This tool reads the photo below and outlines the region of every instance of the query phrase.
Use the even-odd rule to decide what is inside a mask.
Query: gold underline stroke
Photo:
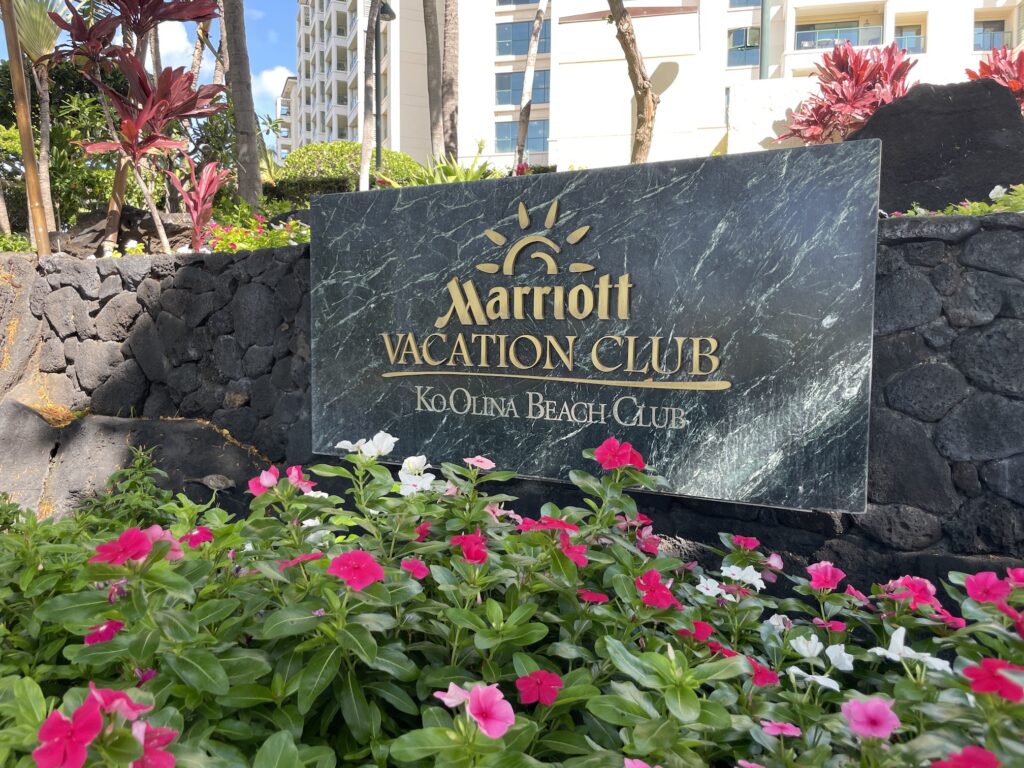
[[[728,381],[691,381],[679,382],[646,380],[642,381],[572,378],[519,374],[479,373],[448,371],[395,371],[382,373],[382,378],[392,378],[430,376],[469,377],[482,377],[592,385],[644,389],[667,390],[719,391],[731,389],[732,384]]]

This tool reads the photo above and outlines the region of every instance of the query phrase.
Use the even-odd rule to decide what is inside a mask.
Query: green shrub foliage
[[[269,198],[308,204],[310,196],[351,191],[358,189],[358,182],[361,148],[360,143],[347,141],[335,141],[305,145],[290,152],[282,165],[275,187],[268,186],[265,192]],[[411,183],[422,171],[422,166],[407,155],[384,148],[382,155],[382,166],[380,175],[394,181],[400,186]],[[377,173],[371,164],[371,178]]]

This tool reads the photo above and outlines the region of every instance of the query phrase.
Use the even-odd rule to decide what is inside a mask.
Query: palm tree
[[[191,67],[191,71],[193,79],[193,89],[198,89],[199,77],[202,65],[202,61],[205,49],[208,44],[211,22],[206,21],[200,23],[197,28],[196,35],[196,41],[194,46]]]
[[[431,157],[438,158],[444,153],[444,131],[441,104],[441,54],[437,8],[437,0],[423,0],[423,12],[426,43],[426,66],[431,143]]]
[[[379,22],[381,0],[370,0],[367,16],[367,24],[365,36],[363,85],[363,123],[361,131],[361,148],[359,182],[359,190],[364,191],[369,189],[369,174],[371,150],[375,141],[375,91],[374,87],[376,27]]]
[[[257,118],[253,100],[250,66],[246,40],[243,0],[224,0],[221,24],[226,35],[230,66],[227,73],[227,78],[232,105],[237,147],[236,157],[238,176],[238,190],[241,197],[251,206],[258,206],[262,193],[262,184],[260,172],[260,159]]]
[[[56,231],[57,227],[51,193],[50,174],[51,118],[49,80],[49,56],[53,53],[60,30],[49,17],[49,13],[63,13],[66,6],[59,0],[14,0],[18,37],[23,51],[32,64],[32,75],[38,92],[39,104],[39,143],[38,162],[45,222],[48,232]]]
[[[636,121],[632,143],[630,162],[635,164],[646,162],[650,149],[653,136],[653,128],[656,110],[660,99],[653,87],[640,52],[630,14],[624,7],[622,0],[608,0],[612,20],[616,28],[616,35],[626,59],[630,80],[634,91],[636,110]]]
[[[225,15],[224,0],[218,0],[218,14],[220,19],[219,26],[219,38],[217,50],[213,80],[213,84],[224,85],[226,80],[226,73],[229,68],[229,51],[227,39],[227,30],[224,20]]]
[[[520,104],[520,110],[515,159],[516,166],[524,162],[525,148],[528,135],[529,121],[532,108],[532,101],[533,83],[539,46],[539,42],[548,5],[548,0],[539,0],[528,47],[527,60],[523,78],[523,85]]]
[[[445,0],[444,13],[441,92],[441,105],[444,136],[445,156],[458,157],[458,89],[459,43],[458,0]]]

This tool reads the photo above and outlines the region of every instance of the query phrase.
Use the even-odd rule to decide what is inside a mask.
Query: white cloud
[[[252,88],[256,111],[258,115],[275,114],[276,108],[276,100],[280,96],[287,78],[295,75],[289,68],[279,65],[252,75]]]
[[[263,20],[266,16],[266,12],[258,9],[252,8],[246,8],[244,12],[246,17],[252,20],[257,21]]]
[[[194,44],[194,38],[190,40],[189,31],[184,22],[164,22],[159,27],[159,35],[161,62],[164,67],[191,67]]]

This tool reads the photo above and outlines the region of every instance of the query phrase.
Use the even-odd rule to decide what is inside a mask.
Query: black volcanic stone
[[[923,325],[937,318],[942,310],[942,301],[932,284],[926,276],[915,269],[905,269],[886,276],[879,277],[877,281],[875,301],[875,334],[883,335]]]
[[[884,143],[880,207],[889,212],[909,210],[915,203],[935,211],[964,200],[985,201],[996,184],[1006,186],[1024,181],[1024,122],[1017,102],[1010,90],[990,79],[945,85],[916,85],[906,96],[880,108],[848,141],[879,139]]]
[[[964,273],[954,272],[955,276],[951,285],[952,291],[943,301],[945,313],[951,325],[961,327],[974,327],[986,325],[998,316],[1004,304],[1005,279],[995,274],[971,269]],[[933,271],[933,277],[945,267],[953,271],[958,270],[952,265],[942,265]]]
[[[996,493],[1019,504],[1024,505],[1024,454],[986,464],[982,468],[981,476],[987,486]]]
[[[938,425],[935,435],[936,445],[942,454],[953,461],[972,461],[1000,459],[1024,452],[1024,402],[988,393],[976,393],[953,408]]]
[[[92,394],[90,404],[92,411],[98,414],[112,416],[141,416],[148,387],[148,381],[136,361],[131,359],[123,362],[114,369],[110,375]]]
[[[970,238],[964,245],[959,260],[965,265],[1019,279],[1024,279],[1024,232],[1008,230],[983,231]]]
[[[987,494],[969,500],[957,514],[943,523],[950,540],[950,546],[953,552],[973,554],[995,553],[1019,557],[1024,553],[1024,507],[999,496]]]
[[[923,421],[935,422],[940,419],[955,405],[967,396],[968,391],[966,379],[959,371],[948,365],[936,363],[917,366],[897,376],[886,388],[887,399],[891,407]]]
[[[1024,397],[1024,321],[1008,319],[996,321],[985,327],[963,333],[952,345],[952,356],[957,365],[972,383],[985,390],[1017,397]]]
[[[872,412],[870,436],[870,457],[869,496],[872,501],[881,504],[903,504],[916,507],[944,516],[956,509],[958,500],[953,484],[948,463],[936,450],[926,427],[914,419],[876,407]]]

